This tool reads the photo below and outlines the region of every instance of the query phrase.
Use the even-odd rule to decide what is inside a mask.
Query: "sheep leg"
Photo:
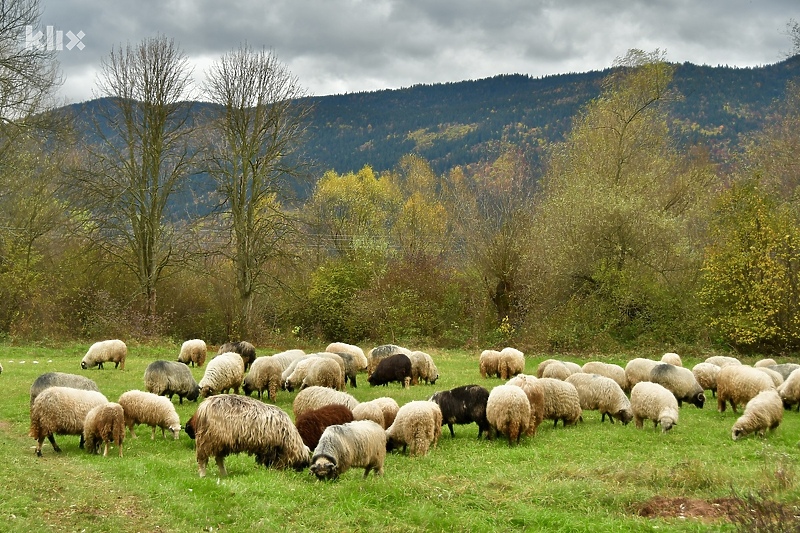
[[[155,440],[156,426],[154,426],[152,427],[151,440]],[[162,427],[162,437],[165,438],[164,430]]]
[[[372,468],[372,466],[373,465],[369,464],[365,467],[363,478],[365,479],[367,478],[369,473]]]
[[[80,437],[79,447],[80,449],[84,449],[85,441],[84,436],[82,433]]]
[[[218,468],[220,478],[221,477],[225,477],[227,476],[227,472],[224,465],[224,456],[215,456],[215,460]]]
[[[203,478],[204,477],[206,476],[206,469],[208,461],[208,459],[206,458],[199,458],[197,459],[199,470],[199,477]]]
[[[109,447],[109,443],[110,442],[106,441],[104,443],[104,448],[103,457],[107,457]]]

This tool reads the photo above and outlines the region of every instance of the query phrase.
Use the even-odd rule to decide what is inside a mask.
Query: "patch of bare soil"
[[[722,521],[729,521],[739,513],[742,506],[741,500],[734,498],[721,498],[708,501],[706,500],[681,497],[672,497],[657,496],[644,503],[638,508],[637,515],[652,518],[672,518],[695,519],[706,523]]]

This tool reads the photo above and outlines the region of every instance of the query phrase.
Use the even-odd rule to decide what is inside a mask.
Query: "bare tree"
[[[75,190],[79,201],[91,215],[92,241],[135,275],[149,317],[156,313],[156,288],[165,268],[175,263],[180,246],[176,223],[170,219],[170,199],[184,184],[190,174],[193,159],[190,144],[192,128],[189,122],[191,107],[185,100],[190,86],[191,74],[187,58],[171,39],[160,36],[144,40],[139,45],[114,48],[103,62],[99,82],[99,92],[108,98],[95,122],[96,132],[102,139],[99,148],[87,147],[92,166],[78,173]]]
[[[301,144],[306,119],[312,109],[300,100],[305,95],[297,80],[273,53],[264,49],[256,50],[243,43],[237,50],[225,54],[210,68],[205,89],[206,98],[220,107],[212,122],[209,138],[209,169],[216,182],[227,224],[228,246],[223,252],[234,265],[236,289],[240,302],[237,330],[240,336],[248,336],[251,322],[254,296],[272,281],[268,265],[271,260],[285,255],[289,236],[295,231],[295,221],[281,205],[292,191],[290,179],[298,177],[302,168],[295,151]]]

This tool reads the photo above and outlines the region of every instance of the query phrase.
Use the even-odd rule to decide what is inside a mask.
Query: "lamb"
[[[775,388],[772,379],[766,374],[752,367],[732,364],[722,367],[718,376],[717,385],[717,403],[719,412],[724,412],[726,408],[726,403],[730,402],[732,410],[736,413],[737,404],[745,404],[761,391]]]
[[[677,353],[672,352],[668,352],[663,354],[661,358],[661,362],[671,364],[678,367],[682,367],[682,361],[680,357]]]
[[[267,390],[267,397],[274,402],[277,400],[277,395],[278,391],[281,387],[281,374],[283,370],[281,361],[275,356],[260,356],[254,361],[244,379],[242,387],[244,395],[250,396],[253,391],[257,392],[258,400],[262,399],[263,392]]]
[[[652,420],[656,429],[660,423],[663,433],[669,432],[678,422],[679,415],[677,401],[673,393],[658,383],[642,381],[633,386],[630,400],[635,424],[637,428],[642,429],[644,420]]]
[[[767,367],[765,367],[780,373],[783,377],[785,381],[791,373],[796,369],[800,368],[800,364],[792,363],[784,363],[776,365]]]
[[[181,426],[178,414],[172,402],[165,397],[148,392],[136,390],[124,392],[119,398],[118,403],[123,406],[125,423],[132,438],[137,438],[133,427],[138,424],[145,424],[152,427],[151,441],[155,439],[156,428],[161,428],[163,438],[167,438],[164,430],[168,429],[172,432],[174,439],[178,439],[180,434]]]
[[[476,423],[478,427],[478,440],[484,434],[489,438],[491,427],[486,415],[486,406],[490,392],[482,386],[472,384],[434,393],[429,400],[439,405],[442,416],[442,423],[447,425],[453,438],[455,438],[453,424],[465,424]]]
[[[147,365],[144,375],[144,383],[146,391],[159,395],[168,396],[171,402],[173,395],[178,395],[180,405],[185,397],[190,401],[195,401],[199,398],[200,388],[187,365],[183,363],[163,360],[157,360]]]
[[[30,388],[30,405],[32,406],[36,398],[41,392],[50,387],[55,386],[70,387],[76,389],[89,390],[99,392],[97,384],[92,380],[84,376],[73,374],[58,372],[48,372],[37,377],[32,384]]]
[[[582,420],[582,411],[580,405],[580,400],[576,387],[570,383],[552,378],[542,378],[537,381],[542,387],[544,395],[544,419],[553,420],[555,429],[560,419],[564,426],[569,425],[573,425]]]
[[[756,362],[755,362],[753,366],[757,368],[762,367],[766,367],[775,366],[778,364],[777,363],[774,359],[770,358],[764,358],[766,359],[761,359]]]
[[[520,374],[510,379],[506,384],[520,387],[526,393],[530,406],[530,418],[526,434],[529,436],[535,436],[536,432],[544,417],[544,390],[536,377],[531,375]]]
[[[411,380],[411,360],[406,354],[398,353],[380,360],[375,369],[368,377],[368,381],[372,386],[387,385],[391,382],[400,382],[404,388],[408,388]]]
[[[206,398],[212,395],[222,393],[226,393],[232,389],[237,395],[244,378],[244,367],[241,356],[235,353],[227,352],[213,358],[206,366],[204,374],[199,383],[201,398]]]
[[[36,455],[42,457],[41,449],[45,438],[49,440],[55,452],[60,453],[61,449],[55,442],[54,435],[80,435],[80,448],[84,447],[83,429],[86,416],[90,410],[98,405],[108,403],[107,398],[99,392],[60,386],[53,386],[46,389],[36,396],[30,411],[30,417],[31,421],[29,435],[37,440]]]
[[[509,445],[518,444],[523,434],[527,432],[527,428],[530,420],[530,403],[522,388],[514,385],[498,385],[491,390],[486,404],[486,416],[493,433],[498,433],[508,437]]]
[[[701,362],[692,367],[692,372],[699,385],[705,390],[710,390],[715,398],[716,397],[717,385],[717,380],[721,367],[711,363]]]
[[[591,374],[595,374],[607,377],[614,380],[619,385],[621,389],[627,393],[630,389],[624,368],[619,365],[597,361],[591,361],[584,364],[581,370],[584,373]]]
[[[511,347],[507,347],[500,350],[499,363],[500,379],[506,380],[520,373],[523,373],[525,369],[525,360],[523,352]]]
[[[205,362],[207,355],[207,345],[202,339],[192,339],[184,342],[181,347],[177,361],[188,365],[202,367]]]
[[[411,351],[407,348],[391,344],[384,345],[378,346],[370,350],[367,356],[368,363],[366,371],[368,375],[372,374],[380,361],[390,356],[402,353],[407,356],[411,356]]]
[[[742,365],[741,361],[735,357],[725,356],[713,356],[706,358],[705,362],[713,364],[722,367],[730,365]]]
[[[438,405],[434,402],[417,400],[409,402],[400,407],[393,423],[386,430],[386,450],[390,451],[402,445],[404,453],[407,449],[410,456],[427,455],[431,445],[435,448],[441,435],[442,413]]]
[[[625,367],[625,372],[629,387],[632,389],[637,383],[650,380],[650,374],[653,369],[660,362],[644,358],[634,358],[627,363]]]
[[[194,424],[196,456],[200,477],[205,477],[208,459],[213,456],[218,467],[220,477],[228,476],[223,462],[226,456],[244,452],[255,456],[256,464],[279,469],[291,467],[299,471],[308,466],[310,452],[288,414],[278,407],[246,396],[224,394],[211,397],[200,404],[195,415]]]
[[[307,411],[296,419],[295,425],[304,443],[311,450],[315,449],[324,431],[328,426],[342,424],[354,421],[354,413],[346,406],[339,404],[330,404],[322,407],[318,409]]]
[[[338,390],[344,390],[345,386],[344,375],[342,371],[342,367],[334,360],[329,358],[320,358],[317,362],[310,367],[300,386],[300,390],[312,386],[323,386],[332,388]]]
[[[753,433],[757,432],[761,437],[765,436],[767,430],[773,430],[781,424],[783,417],[783,404],[780,396],[777,391],[772,389],[762,391],[746,403],[743,415],[737,419],[732,428],[732,438],[734,441]]]
[[[83,435],[86,451],[93,454],[99,453],[100,445],[104,444],[103,457],[108,456],[109,443],[114,443],[118,448],[118,456],[123,457],[123,444],[125,432],[124,410],[120,404],[112,402],[94,406],[87,414],[84,422]]]
[[[796,410],[800,411],[800,371],[793,371],[777,389],[785,408],[790,410],[795,404],[798,406]]]
[[[330,426],[326,428],[314,450],[311,460],[310,472],[320,480],[335,480],[351,468],[363,467],[365,479],[371,470],[378,476],[383,474],[387,445],[386,433],[381,426],[370,420],[361,420],[339,425]]]
[[[239,354],[244,362],[244,371],[247,371],[256,358],[256,351],[254,346],[250,343],[246,341],[240,341],[238,342],[227,342],[220,346],[217,353],[218,355],[231,352]]]
[[[633,417],[630,401],[620,386],[613,379],[595,374],[576,373],[569,376],[565,381],[574,385],[579,396],[581,410],[598,410],[601,414],[601,424],[608,417],[613,425],[615,416],[623,425],[627,425]]]
[[[696,380],[691,370],[673,365],[668,363],[661,363],[654,366],[651,372],[649,381],[660,384],[671,391],[675,396],[680,408],[685,400],[700,409],[704,406],[705,398],[704,389]]]
[[[438,370],[431,356],[425,352],[417,351],[413,351],[410,357],[411,363],[411,385],[417,385],[422,380],[427,384],[434,384],[439,377]]]
[[[298,393],[293,402],[293,412],[295,419],[302,415],[304,412],[332,404],[343,404],[352,410],[360,403],[354,397],[345,392],[332,389],[325,387],[313,386],[302,390]]]
[[[500,359],[500,352],[495,350],[485,350],[480,354],[479,361],[479,370],[482,378],[491,377],[499,377],[500,375],[499,367]]]
[[[123,341],[115,339],[96,342],[89,349],[81,361],[81,368],[85,370],[96,366],[100,369],[104,369],[103,364],[107,362],[111,362],[115,363],[115,368],[119,368],[124,371],[124,366],[127,353],[127,347]]]

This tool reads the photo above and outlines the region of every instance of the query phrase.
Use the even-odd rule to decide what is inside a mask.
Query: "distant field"
[[[351,470],[335,483],[318,482],[309,473],[256,468],[253,457],[232,455],[226,461],[229,476],[220,480],[212,460],[207,478],[199,479],[192,440],[182,433],[180,440],[149,439],[149,430],[140,427],[138,439],[125,439],[124,458],[91,456],[78,448],[79,437],[55,437],[63,451],[59,456],[45,443],[42,459],[34,455],[34,441],[29,436],[29,386],[38,375],[53,370],[90,376],[112,402],[129,389],[142,389],[144,368],[155,359],[176,359],[179,346],[130,346],[125,370],[81,370],[79,362],[89,345],[71,345],[60,348],[0,346],[0,362],[5,370],[0,376],[0,482],[4,486],[0,506],[0,531],[111,531],[118,532],[255,531],[565,531],[735,531],[738,527],[724,517],[742,515],[734,496],[767,495],[768,501],[752,515],[765,514],[784,521],[763,532],[798,528],[798,440],[800,436],[800,413],[786,411],[783,425],[765,439],[750,438],[733,443],[729,432],[738,415],[730,411],[720,414],[712,397],[702,410],[684,404],[679,423],[670,433],[600,422],[597,412],[585,412],[583,423],[567,429],[544,422],[536,435],[511,448],[505,440],[476,440],[477,426],[458,426],[453,440],[445,427],[439,446],[424,457],[414,458],[395,453],[387,457],[384,477],[361,479],[362,470]],[[386,394],[400,403],[427,398],[435,391],[475,382],[489,389],[502,381],[480,378],[477,353],[431,350],[441,376],[436,385],[369,387],[365,375],[359,375],[359,388],[347,390],[362,402]],[[194,402],[179,404],[174,401],[183,422],[197,409]],[[281,392],[277,404],[289,413],[296,393]],[[535,374],[537,364],[550,355],[529,355],[525,372]],[[624,366],[631,354],[603,358]],[[684,357],[684,366],[690,367],[699,361]],[[199,382],[203,368],[192,371]],[[259,349],[261,356],[278,350]]]

